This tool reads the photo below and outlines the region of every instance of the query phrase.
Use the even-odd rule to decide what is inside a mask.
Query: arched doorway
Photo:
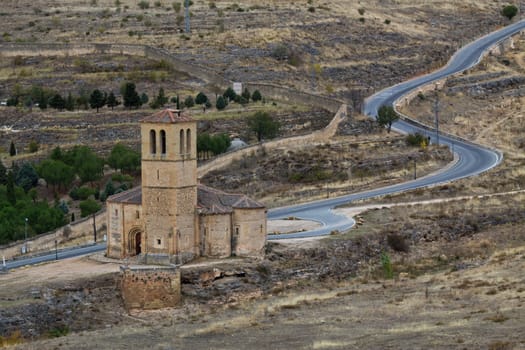
[[[129,256],[133,256],[138,255],[142,253],[142,230],[139,228],[134,228],[129,231],[128,238],[128,254]]]
[[[141,252],[141,232],[137,232],[135,235],[135,255],[139,255]]]

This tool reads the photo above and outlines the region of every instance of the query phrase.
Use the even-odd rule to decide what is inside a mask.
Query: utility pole
[[[94,239],[95,244],[97,241],[97,235],[96,226],[95,217],[95,213],[92,214],[93,221],[93,225]]]
[[[24,253],[27,253],[27,232],[28,218],[25,218],[25,234],[24,249]]]
[[[436,95],[434,103],[435,120],[436,136],[436,143],[439,147],[439,101],[438,86],[436,83],[435,91],[435,95]]]
[[[184,4],[185,8],[185,33],[190,33],[190,20],[189,5],[190,7],[189,1],[191,0],[185,0]]]

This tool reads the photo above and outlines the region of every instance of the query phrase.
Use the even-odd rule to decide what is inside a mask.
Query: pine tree
[[[120,101],[116,99],[116,98],[113,92],[110,92],[107,99],[107,106],[111,108],[113,111],[113,108],[119,105],[120,105]]]
[[[96,108],[98,114],[99,108],[103,107],[106,103],[106,99],[104,95],[100,90],[96,89],[91,93],[89,102],[91,107],[92,108]]]
[[[75,107],[75,101],[70,92],[69,92],[65,102],[65,109],[69,111],[74,111]]]

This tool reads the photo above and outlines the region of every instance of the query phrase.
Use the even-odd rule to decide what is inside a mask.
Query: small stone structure
[[[125,307],[128,311],[132,309],[155,309],[178,306],[181,298],[181,288],[180,269],[174,265],[166,266],[137,265],[139,266],[121,266],[121,291]]]

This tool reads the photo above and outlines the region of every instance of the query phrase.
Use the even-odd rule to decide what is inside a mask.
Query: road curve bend
[[[268,219],[272,220],[293,217],[309,220],[316,221],[322,224],[320,228],[308,231],[268,236],[269,240],[300,238],[327,235],[334,231],[345,231],[354,225],[354,220],[334,212],[333,208],[350,202],[447,182],[481,173],[499,164],[503,158],[498,151],[492,150],[452,136],[440,135],[440,143],[446,144],[453,147],[457,160],[454,164],[436,173],[416,180],[363,192],[302,204],[272,209],[268,211]],[[525,29],[525,20],[522,20],[478,39],[457,51],[446,66],[434,72],[385,89],[373,95],[366,100],[363,110],[364,114],[375,117],[380,106],[385,105],[392,105],[399,99],[422,86],[467,69],[477,64],[488,49],[499,42],[520,31]],[[90,247],[68,249],[63,252],[7,263],[5,267],[0,265],[0,271],[41,262],[88,254],[105,249],[105,244],[101,244]],[[429,128],[409,120],[403,120],[393,124],[393,129],[403,133],[424,132]],[[431,140],[435,142],[434,135]]]
[[[370,198],[448,182],[459,179],[479,174],[496,166],[501,162],[502,156],[500,152],[478,145],[451,135],[439,135],[439,142],[453,148],[457,161],[451,166],[446,168],[441,171],[419,179],[390,186],[330,199],[268,210],[268,220],[292,217],[320,222],[323,226],[315,230],[286,234],[270,235],[268,240],[308,237],[326,235],[333,231],[345,231],[354,225],[353,220],[333,212],[334,207],[357,200]],[[453,74],[461,72],[477,64],[488,50],[495,45],[520,31],[525,29],[525,19],[484,36],[458,50],[453,56],[445,67],[426,75],[393,86],[380,91],[365,100],[363,113],[371,117],[376,118],[379,107],[383,105],[392,105],[401,98],[416,89],[444,78]],[[408,119],[404,119],[394,123],[393,129],[402,133],[428,132],[429,128]],[[431,141],[436,142],[435,132],[431,137]]]

